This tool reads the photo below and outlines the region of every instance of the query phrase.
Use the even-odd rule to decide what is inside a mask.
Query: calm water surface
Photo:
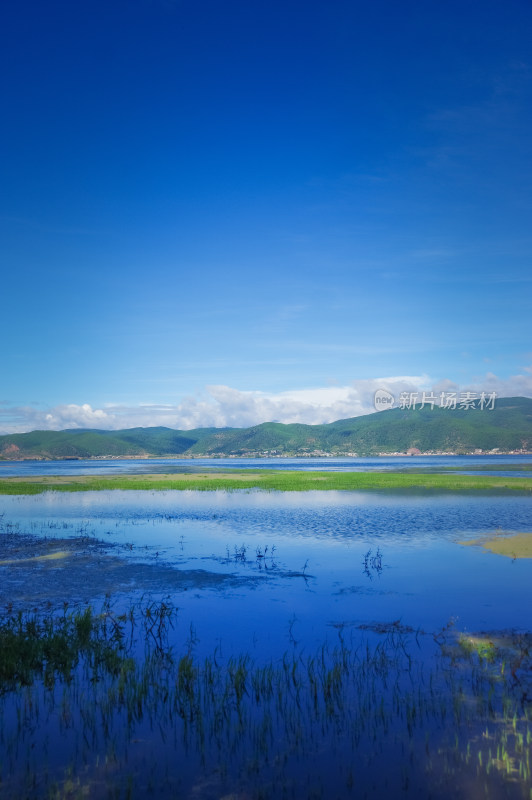
[[[291,634],[313,645],[341,624],[353,628],[362,623],[395,621],[434,632],[454,618],[457,628],[465,631],[529,627],[532,602],[530,560],[511,560],[459,542],[502,529],[506,531],[532,531],[532,498],[517,496],[428,495],[349,492],[278,493],[258,491],[204,491],[47,493],[34,496],[2,497],[3,527],[47,537],[77,537],[81,531],[106,543],[113,554],[136,564],[181,571],[229,575],[237,579],[223,588],[171,589],[185,631],[192,623],[207,652],[222,639],[232,649],[252,648],[257,652],[283,651]],[[162,573],[158,590],[162,594],[169,591]],[[143,591],[141,572],[138,586],[131,585],[130,592]],[[76,569],[75,562],[65,562],[65,569]]]
[[[142,459],[43,461],[0,462],[0,476],[71,475],[106,475],[156,473],[174,473],[217,468],[260,469],[316,470],[337,471],[402,471],[408,469],[420,469],[439,472],[451,468],[458,468],[462,471],[474,471],[480,467],[490,466],[490,474],[505,474],[505,467],[520,465],[532,466],[532,456],[508,455],[466,456],[378,457],[372,458],[255,458]],[[511,471],[512,475],[526,475],[531,473]]]
[[[7,693],[0,704],[0,795],[48,800],[52,797],[193,798],[204,800],[267,798],[340,798],[466,800],[528,800],[532,787],[529,773],[520,772],[530,761],[528,683],[512,685],[512,657],[506,670],[507,699],[499,676],[491,683],[489,661],[469,673],[470,662],[447,653],[436,634],[451,622],[457,632],[489,632],[484,638],[497,640],[497,630],[530,631],[532,600],[531,561],[505,558],[459,543],[498,530],[532,532],[532,497],[517,495],[356,492],[273,492],[240,490],[229,492],[164,491],[56,492],[0,499],[0,584],[0,605],[45,608],[49,596],[60,611],[65,603],[90,602],[98,609],[103,601],[101,576],[108,576],[114,615],[134,601],[169,599],[179,609],[169,635],[176,661],[157,651],[146,666],[148,679],[93,676],[79,667],[73,684],[58,680],[45,690],[41,680],[26,689]],[[179,674],[187,652],[200,664],[205,656],[222,682],[210,688],[207,669],[198,673],[196,698],[208,698],[204,705],[184,706]],[[23,555],[32,558],[31,547],[66,552],[65,559],[12,563],[24,533],[34,535]],[[240,702],[223,681],[237,669],[241,652],[250,657],[250,674]],[[355,659],[346,673],[334,654],[341,635],[348,646],[341,658]],[[514,770],[506,781],[507,766],[497,754],[509,747]],[[274,691],[259,681],[276,674]],[[141,636],[137,654],[141,664],[145,645]]]

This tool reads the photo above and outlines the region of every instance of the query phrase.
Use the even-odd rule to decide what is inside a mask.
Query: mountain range
[[[448,409],[427,406],[408,409],[397,408],[320,425],[292,424],[269,422],[247,428],[201,428],[185,431],[162,427],[137,428],[118,430],[73,429],[60,431],[38,431],[0,436],[0,460],[33,459],[179,457],[268,456],[353,455],[366,456],[388,453],[455,453],[532,451],[532,399],[522,397],[498,398],[493,409],[479,407]]]

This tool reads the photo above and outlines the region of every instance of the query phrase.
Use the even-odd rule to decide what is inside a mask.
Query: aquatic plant
[[[6,797],[195,796],[210,798],[230,794],[254,797],[387,797],[400,793],[412,797],[465,796],[465,786],[475,785],[475,798],[528,797],[531,790],[532,711],[528,697],[530,637],[478,634],[491,645],[469,647],[450,629],[435,636],[412,635],[410,627],[396,622],[362,631],[337,630],[337,639],[307,653],[293,637],[291,649],[278,659],[255,661],[249,653],[222,655],[220,649],[205,658],[196,657],[197,637],[192,627],[182,647],[177,647],[173,627],[179,623],[177,609],[168,601],[146,601],[119,612],[108,599],[98,612],[90,607],[28,614],[6,612],[0,626],[0,789]]]
[[[363,573],[372,580],[373,573],[380,575],[383,569],[382,560],[382,553],[378,546],[375,553],[373,553],[371,548],[365,553],[363,561]]]
[[[123,640],[125,619],[113,616],[108,601],[97,618],[91,607],[69,612],[66,604],[61,615],[26,615],[21,612],[7,615],[0,625],[0,695],[19,687],[32,685],[39,676],[46,687],[52,686],[57,676],[69,683],[81,658],[93,673],[96,680],[100,671],[111,674],[118,668],[125,649]]]

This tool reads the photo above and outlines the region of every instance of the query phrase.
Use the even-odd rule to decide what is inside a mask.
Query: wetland
[[[530,490],[512,484],[472,486],[385,485],[379,479],[368,488],[315,488],[283,491],[273,488],[196,488],[195,482],[234,479],[225,467],[220,476],[169,477],[184,483],[168,489],[165,476],[115,476],[129,487],[88,489],[86,476],[18,476],[37,493],[7,493],[1,499],[0,546],[0,765],[0,797],[95,797],[274,798],[340,797],[530,797],[532,722],[531,648],[532,563],[526,549],[516,558],[485,547],[492,539],[522,545],[532,534]],[[431,478],[489,480],[500,476],[427,475]],[[58,491],[51,478],[77,486],[75,491]],[[319,478],[311,473],[306,486]]]

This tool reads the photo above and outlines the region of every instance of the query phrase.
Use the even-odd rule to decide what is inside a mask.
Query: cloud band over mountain
[[[51,407],[0,405],[0,433],[19,433],[34,430],[60,430],[74,428],[96,428],[102,430],[116,430],[132,427],[165,426],[182,430],[204,427],[246,427],[270,421],[289,423],[319,424],[375,412],[374,396],[377,389],[384,389],[398,398],[401,392],[412,393],[432,392],[437,395],[443,392],[495,392],[498,397],[519,396],[532,397],[532,367],[527,367],[521,373],[502,380],[490,372],[473,384],[460,385],[447,379],[434,381],[427,376],[399,376],[368,380],[355,380],[348,386],[337,386],[272,393],[240,390],[223,385],[207,386],[203,393],[186,397],[177,405],[150,403],[134,406],[107,404],[100,408],[94,408],[88,404],[62,404]]]

